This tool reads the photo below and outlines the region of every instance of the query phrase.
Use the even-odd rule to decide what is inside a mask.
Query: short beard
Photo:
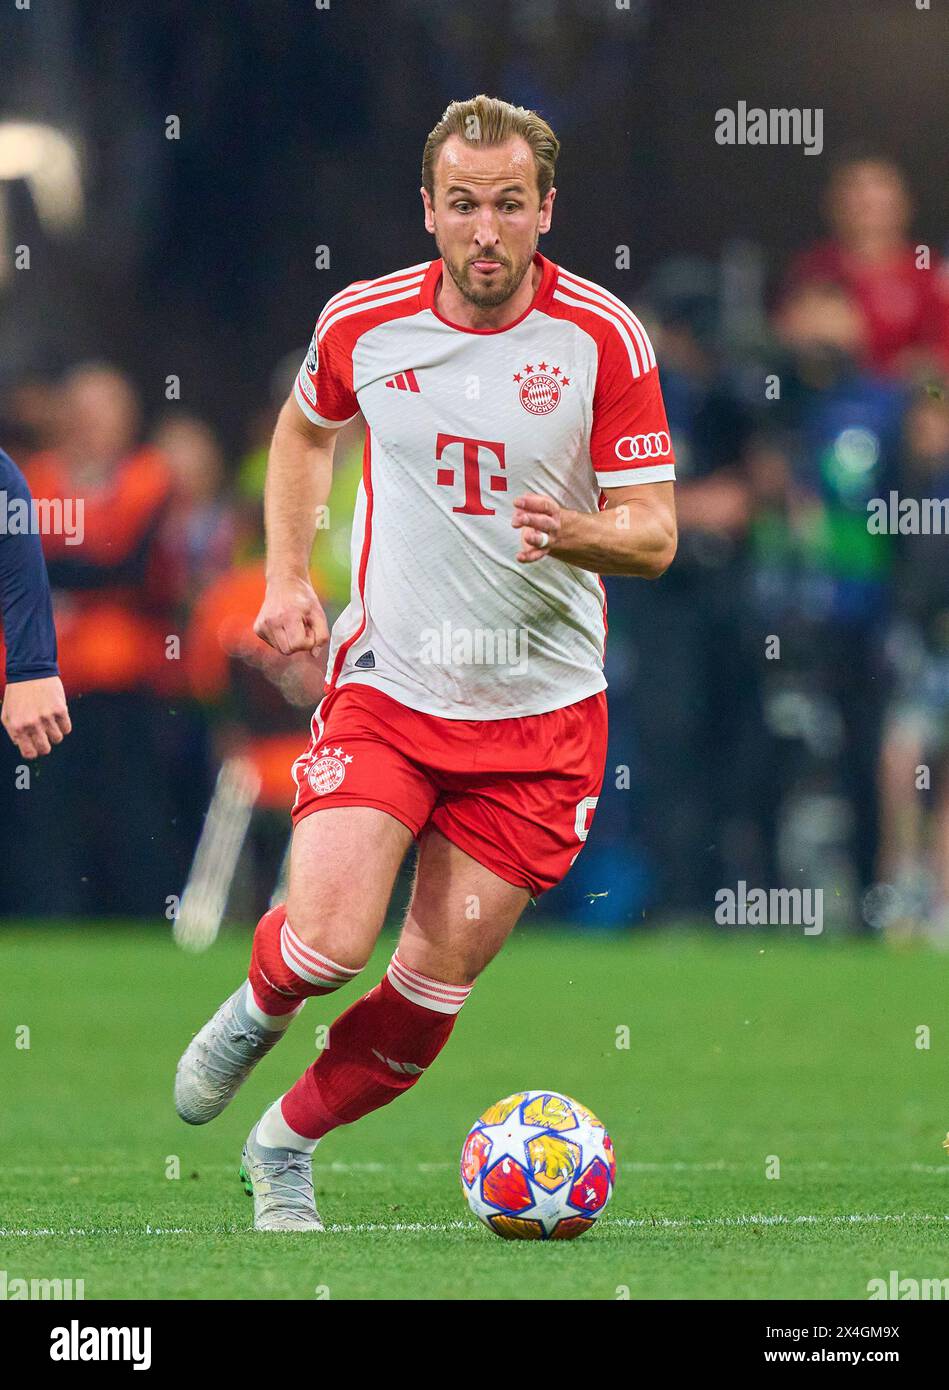
[[[531,267],[539,242],[539,235],[535,240],[531,253],[523,263],[512,265],[506,258],[501,262],[503,267],[501,282],[494,286],[478,286],[473,282],[469,262],[465,262],[459,267],[455,267],[445,254],[436,234],[436,243],[444,264],[453,281],[465,299],[474,306],[484,309],[498,307],[513,296]]]

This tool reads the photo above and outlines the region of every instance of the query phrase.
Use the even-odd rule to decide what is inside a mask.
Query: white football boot
[[[254,1200],[254,1229],[260,1231],[288,1232],[293,1231],[324,1231],[323,1225],[316,1208],[312,1175],[312,1153],[286,1148],[267,1148],[257,1143],[257,1124],[250,1133],[243,1150],[240,1177],[245,1190]]]
[[[222,1112],[258,1062],[284,1035],[287,1029],[271,1032],[250,1016],[245,1006],[246,986],[245,981],[220,1007],[214,1015],[194,1037],[179,1061],[176,1073],[174,1093],[175,1107],[179,1116],[190,1125],[205,1124]]]

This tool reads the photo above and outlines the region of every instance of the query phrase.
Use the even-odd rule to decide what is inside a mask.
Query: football
[[[603,1125],[587,1107],[555,1091],[533,1090],[516,1093],[494,1104],[482,1114],[467,1135],[461,1155],[461,1183],[471,1211],[496,1234],[506,1239],[574,1239],[591,1228],[607,1205],[615,1185],[616,1164],[612,1143]]]

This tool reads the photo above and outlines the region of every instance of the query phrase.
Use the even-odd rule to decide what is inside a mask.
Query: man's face
[[[838,233],[846,239],[848,232],[899,237],[904,234],[910,215],[909,201],[902,177],[897,169],[885,162],[867,160],[853,163],[839,172],[829,194],[830,214]]]
[[[434,169],[434,200],[422,189],[426,229],[435,236],[436,244],[450,276],[464,297],[481,309],[503,304],[517,289],[531,265],[541,234],[549,229],[555,189],[540,203],[533,154],[526,140],[518,136],[502,145],[483,147],[451,135],[439,150]]]
[[[105,368],[92,367],[75,371],[65,386],[64,397],[65,444],[68,450],[76,459],[84,463],[112,464],[133,448],[137,425],[138,409],[134,394],[128,382],[118,373]]]

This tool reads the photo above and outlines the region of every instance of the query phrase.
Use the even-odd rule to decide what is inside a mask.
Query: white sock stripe
[[[432,1011],[448,1015],[455,1015],[462,1007],[461,1003],[449,1003],[430,996],[421,994],[409,985],[398,978],[390,966],[387,976],[392,986],[404,997],[414,1004]]]
[[[459,987],[442,984],[405,967],[396,955],[392,958],[387,969],[387,977],[394,988],[411,1002],[436,1012],[452,1015],[459,1011],[467,998],[471,987]]]
[[[301,958],[315,964],[325,965],[345,978],[351,978],[360,972],[359,969],[350,968],[337,964],[314,948],[310,948],[295,932],[288,920],[285,919],[282,928],[294,948]]]
[[[330,989],[335,989],[348,982],[351,976],[339,976],[332,971],[319,965],[313,965],[295,954],[293,946],[282,940],[281,951],[285,964],[300,978],[308,983]]]
[[[282,940],[281,945],[281,951],[285,964],[301,979],[312,985],[318,985],[328,989],[339,987],[344,982],[328,972],[317,967],[313,967],[294,954],[292,947]]]
[[[307,947],[285,920],[281,930],[281,953],[285,963],[298,975],[309,983],[331,988],[343,985],[360,973],[358,969],[352,969],[338,964],[311,948]]]
[[[392,964],[414,983],[421,987],[432,987],[445,994],[463,998],[470,992],[472,986],[455,986],[434,980],[406,965],[396,951],[392,958]]]
[[[470,991],[466,990],[460,993],[455,992],[440,986],[437,982],[425,983],[404,974],[396,963],[392,968],[395,975],[405,984],[419,993],[427,996],[440,999],[444,1002],[462,1004]]]

